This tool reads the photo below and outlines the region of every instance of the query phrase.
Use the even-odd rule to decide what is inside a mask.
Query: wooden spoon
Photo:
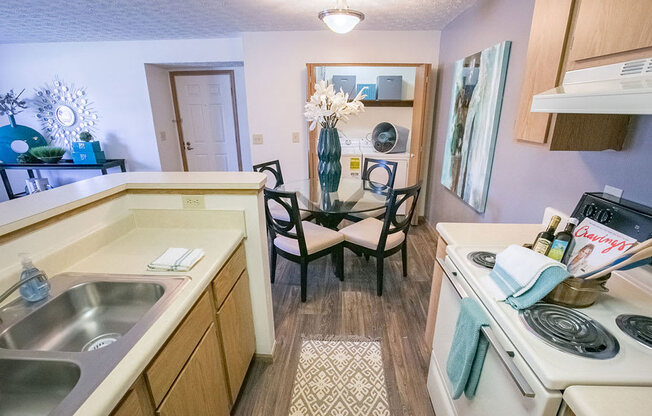
[[[595,279],[603,276],[613,271],[618,270],[633,263],[650,258],[652,258],[652,247],[648,247],[641,250],[625,260],[615,265],[601,271],[591,274],[584,279]]]

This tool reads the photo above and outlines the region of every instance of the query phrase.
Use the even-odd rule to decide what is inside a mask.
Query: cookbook
[[[571,252],[567,259],[567,269],[571,275],[576,276],[586,274],[598,269],[608,263],[612,261],[630,248],[637,240],[594,221],[586,217],[573,231],[573,240],[574,244]]]

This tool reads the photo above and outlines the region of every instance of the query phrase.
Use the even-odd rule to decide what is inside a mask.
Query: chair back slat
[[[368,181],[368,185],[371,190],[380,192],[387,191],[392,188],[393,188],[395,180],[398,162],[384,160],[371,158],[365,158],[364,160],[362,178],[364,181]],[[383,170],[387,173],[387,179],[385,183],[380,182],[372,179],[371,176],[373,172],[380,169]]]
[[[267,186],[271,188],[276,188],[279,186],[284,184],[282,173],[279,160],[271,161],[253,165],[253,171],[263,173],[269,172],[273,176],[275,180],[275,184],[272,186]]]
[[[380,252],[384,251],[384,249],[388,235],[403,231],[407,236],[416,207],[421,188],[421,182],[410,187],[390,190],[390,194],[388,200],[387,211],[384,220],[383,228],[378,246]],[[409,208],[406,211],[406,215],[400,218],[398,214],[399,207],[411,200]]]
[[[264,192],[265,212],[267,228],[273,241],[278,235],[297,240],[301,256],[307,256],[307,249],[297,197],[295,192],[274,190],[265,187]],[[287,214],[288,221],[274,217],[271,212],[270,204],[273,201],[285,210]]]

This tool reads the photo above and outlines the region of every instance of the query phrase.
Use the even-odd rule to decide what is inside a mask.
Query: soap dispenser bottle
[[[50,284],[45,273],[34,266],[31,260],[28,256],[23,254],[21,260],[23,268],[20,277],[21,282],[25,282],[20,288],[20,293],[22,298],[30,302],[35,302],[43,299],[48,296],[50,289]]]

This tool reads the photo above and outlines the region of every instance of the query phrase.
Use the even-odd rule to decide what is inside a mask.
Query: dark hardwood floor
[[[383,297],[376,296],[375,265],[373,258],[368,261],[346,250],[345,255],[345,280],[341,283],[334,275],[330,258],[323,258],[309,264],[308,298],[306,303],[300,303],[299,266],[279,257],[275,282],[272,286],[276,334],[276,353],[274,362],[255,359],[250,368],[243,388],[232,414],[239,415],[287,416],[301,344],[302,335],[359,335],[381,339],[391,414],[423,416],[434,415],[426,388],[426,380],[430,354],[423,339],[436,246],[435,234],[430,226],[423,224],[409,229],[408,277],[401,276],[401,254],[397,253],[385,261],[385,276]]]

